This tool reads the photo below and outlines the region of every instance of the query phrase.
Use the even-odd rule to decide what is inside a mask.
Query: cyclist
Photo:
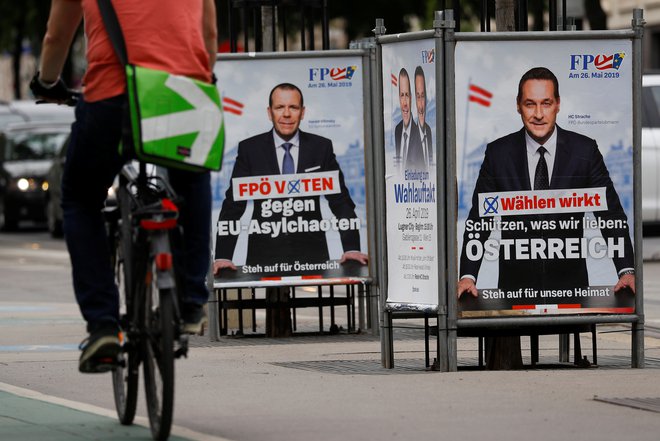
[[[119,296],[114,277],[102,210],[107,192],[126,159],[118,154],[118,144],[131,138],[122,135],[125,120],[128,116],[124,69],[115,54],[99,12],[97,0],[52,0],[46,33],[43,42],[39,71],[30,84],[36,97],[51,102],[63,103],[71,97],[60,75],[71,43],[83,16],[87,48],[86,56],[88,65],[83,81],[83,98],[78,102],[62,179],[62,205],[64,216],[64,233],[71,260],[74,291],[82,314],[87,323],[88,338],[82,342],[79,370],[86,373],[103,372],[111,370],[120,351],[119,328]],[[210,82],[217,49],[216,13],[214,0],[124,0],[113,2],[124,36],[130,63],[162,70]],[[184,233],[182,250],[174,250],[175,262],[186,276],[180,295],[184,333],[200,333],[206,321],[204,306],[208,300],[206,278],[210,265],[211,191],[209,173],[188,172],[171,169],[168,174],[171,185],[185,203],[181,208],[179,221]]]

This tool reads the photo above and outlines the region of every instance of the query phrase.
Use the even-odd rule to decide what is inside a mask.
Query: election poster
[[[436,106],[435,39],[386,44],[382,47],[386,210],[386,230],[388,281],[387,302],[394,303],[425,305],[438,305],[437,212],[438,189],[436,182],[436,143],[440,136],[436,129]]]
[[[235,286],[257,282],[284,281],[296,283],[306,279],[321,283],[325,280],[368,277],[367,222],[364,162],[365,138],[362,59],[359,55],[298,57],[247,56],[221,58],[214,68],[222,98],[225,118],[226,142],[222,170],[212,176],[213,197],[214,263],[221,270],[215,281],[216,286]]]
[[[492,315],[530,315],[600,313],[634,313],[634,250],[633,145],[632,44],[630,40],[578,40],[574,41],[458,41],[455,50],[457,220],[458,298],[459,318]]]

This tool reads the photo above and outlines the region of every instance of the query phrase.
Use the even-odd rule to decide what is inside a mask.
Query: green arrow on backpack
[[[217,88],[213,85],[183,76],[170,74],[166,72],[132,65],[127,65],[126,69],[131,120],[136,156],[141,160],[165,166],[193,170],[220,170],[224,143],[224,121],[220,96]]]

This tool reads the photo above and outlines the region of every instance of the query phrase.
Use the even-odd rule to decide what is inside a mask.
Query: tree
[[[38,53],[45,30],[49,11],[49,3],[38,0],[25,0],[18,2],[10,0],[0,0],[0,51],[8,53],[12,55],[12,68],[14,79],[14,95],[16,99],[21,99],[19,79],[21,55],[26,44],[33,49],[33,53]]]
[[[521,336],[501,336],[499,337],[486,337],[486,367],[490,370],[498,370],[519,369],[523,367],[521,349]],[[505,31],[511,31],[515,29],[515,4],[514,0],[497,0],[496,17],[496,28],[498,32]]]
[[[607,16],[601,5],[601,0],[584,0],[585,10],[585,14],[589,20],[590,28],[593,30],[603,30],[607,29]]]

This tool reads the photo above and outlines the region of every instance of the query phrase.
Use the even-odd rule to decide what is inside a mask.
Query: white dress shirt
[[[282,168],[284,156],[286,151],[282,145],[287,142],[291,144],[290,152],[293,159],[294,169],[297,171],[300,144],[299,139],[299,131],[296,131],[295,135],[288,141],[283,139],[273,130],[274,145],[276,146],[276,151],[280,173],[282,173]]]
[[[530,185],[530,189],[534,190],[534,179],[537,166],[541,156],[537,150],[542,145],[547,151],[545,154],[545,158],[548,170],[549,183],[551,183],[556,155],[557,135],[556,126],[551,136],[544,144],[540,144],[537,142],[525,131],[525,135],[527,155],[527,162],[529,173]]]

